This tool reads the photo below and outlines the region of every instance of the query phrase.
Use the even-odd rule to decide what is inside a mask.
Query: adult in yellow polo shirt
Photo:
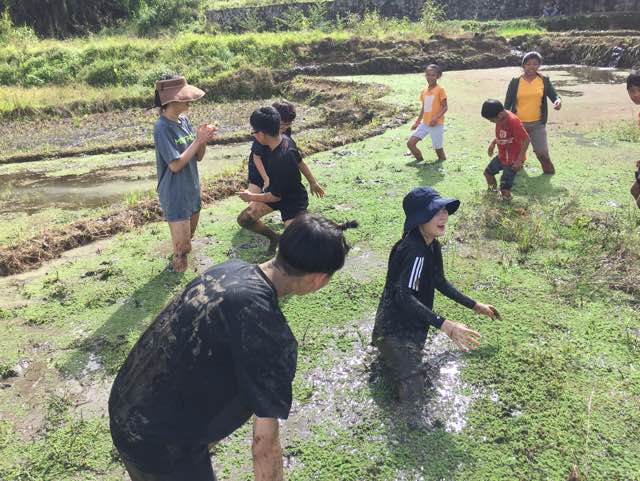
[[[546,127],[548,115],[547,97],[552,101],[555,110],[560,110],[562,101],[550,81],[548,77],[541,75],[538,71],[542,61],[541,55],[537,52],[530,52],[524,55],[522,62],[523,74],[519,77],[513,78],[508,87],[504,107],[516,114],[522,122],[530,137],[531,144],[545,174],[555,174],[555,168],[550,158]]]

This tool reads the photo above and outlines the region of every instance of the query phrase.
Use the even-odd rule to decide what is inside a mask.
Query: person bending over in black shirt
[[[389,259],[386,282],[376,315],[372,343],[377,346],[386,372],[402,404],[413,412],[424,399],[425,389],[422,365],[422,351],[430,325],[441,329],[464,351],[478,347],[480,334],[461,324],[446,319],[432,311],[435,289],[456,302],[493,319],[499,319],[499,313],[493,306],[479,303],[461,293],[447,281],[444,274],[441,247],[436,238],[444,235],[448,216],[456,211],[460,204],[459,200],[443,198],[431,187],[418,187],[404,197],[403,206],[406,217],[403,237],[392,249]]]
[[[295,143],[288,137],[280,134],[280,114],[272,107],[263,107],[251,113],[250,122],[253,135],[256,141],[263,145],[269,152],[266,156],[264,166],[270,182],[261,194],[247,190],[237,193],[243,201],[250,203],[248,207],[241,212],[237,219],[239,225],[268,238],[270,242],[268,252],[274,252],[278,242],[279,235],[267,226],[260,220],[263,216],[276,210],[280,211],[282,219],[286,228],[297,215],[306,212],[308,205],[308,194],[301,181],[301,175],[298,164],[303,160]]]
[[[297,218],[282,235],[277,257],[261,265],[252,265],[235,259],[211,268],[194,280],[164,308],[132,349],[114,381],[109,400],[110,427],[113,441],[133,481],[214,481],[215,477],[207,446],[228,436],[255,414],[252,448],[255,478],[262,481],[279,481],[283,479],[283,471],[278,419],[287,419],[292,401],[292,383],[296,370],[297,342],[279,306],[279,299],[290,294],[304,295],[321,289],[344,264],[349,248],[342,231],[358,225],[355,221],[340,225],[319,216],[305,214]]]

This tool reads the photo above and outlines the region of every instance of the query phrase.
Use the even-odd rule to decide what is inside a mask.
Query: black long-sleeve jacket
[[[456,302],[469,308],[473,308],[477,302],[460,292],[446,280],[444,273],[441,246],[436,239],[428,246],[418,229],[414,229],[401,240],[391,251],[385,285],[376,316],[373,334],[373,341],[385,336],[393,335],[424,343],[430,325],[440,329],[445,319],[433,311],[433,304],[435,289]]]

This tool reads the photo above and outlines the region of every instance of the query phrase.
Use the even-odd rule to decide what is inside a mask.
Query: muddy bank
[[[339,40],[328,38],[308,43],[301,43],[287,46],[287,54],[291,59],[289,68],[275,70],[264,68],[244,68],[218,79],[200,84],[207,92],[206,99],[212,102],[233,102],[245,99],[259,100],[283,94],[288,81],[299,75],[340,75],[408,73],[421,72],[428,63],[438,63],[448,70],[500,67],[518,65],[521,51],[536,48],[543,52],[547,64],[560,64],[575,63],[605,67],[611,62],[614,49],[621,45],[625,48],[617,65],[625,69],[640,61],[639,37],[636,31],[615,31],[611,32],[575,32],[517,37],[510,40],[488,33],[465,34],[453,37],[435,35],[429,39],[403,38],[376,39],[355,37]],[[116,121],[126,125],[131,123],[134,130],[140,126],[138,110],[147,108],[153,103],[150,97],[100,101],[92,103],[80,102],[43,109],[22,109],[3,114],[8,126],[21,119],[63,118],[76,129],[91,121],[90,116],[85,123],[79,116],[102,114],[95,118],[101,122],[112,125],[112,130],[117,131]],[[147,144],[142,144],[140,138],[125,136],[124,140],[136,145],[129,146],[117,136],[103,138],[100,145],[109,142],[121,149],[142,148],[149,143],[149,137],[145,137]],[[65,143],[74,146],[74,151],[92,147],[81,135],[75,143]],[[46,137],[43,145],[50,143]],[[109,114],[116,115],[112,121]]]
[[[537,50],[543,55],[546,64],[579,64],[602,67],[613,67],[629,69],[640,63],[640,36],[622,35],[596,35],[568,33],[568,34],[527,36],[514,38],[509,42],[515,47],[523,51]]]
[[[321,104],[326,116],[326,124],[318,136],[296,137],[303,152],[308,155],[365,139],[405,123],[410,114],[378,100],[388,91],[382,86],[365,86],[353,83],[307,78],[299,78],[291,83],[286,93],[294,100],[307,99],[313,104]],[[52,229],[44,234],[5,248],[0,248],[0,276],[7,276],[35,268],[48,260],[56,258],[64,251],[135,228],[146,223],[163,220],[158,199],[145,199],[132,206],[115,211],[98,219],[82,220],[60,228]],[[244,168],[234,174],[217,178],[202,186],[202,199],[205,204],[233,195],[246,186],[246,172]],[[356,103],[352,97],[352,92],[357,88],[363,95]]]
[[[339,40],[328,38],[307,43],[300,43],[286,46],[286,52],[291,64],[285,69],[253,68],[242,68],[235,72],[211,81],[198,83],[206,92],[205,100],[218,103],[231,101],[267,99],[282,94],[283,83],[304,72],[335,75],[342,74],[370,73],[375,74],[420,72],[427,63],[437,61],[448,69],[481,68],[510,65],[513,60],[510,54],[510,46],[500,37],[477,35],[467,35],[454,38],[436,36],[428,40],[403,38],[382,40],[353,37]],[[109,99],[92,102],[76,102],[40,109],[18,109],[2,114],[1,118],[8,122],[24,119],[65,118],[114,112],[126,112],[120,119],[125,123],[130,122],[131,110],[146,109],[153,105],[152,90],[148,97]],[[134,112],[134,118],[139,115]]]
[[[414,73],[422,72],[427,64],[437,63],[447,70],[459,70],[477,68],[489,68],[512,65],[518,60],[504,38],[481,34],[476,34],[452,38],[437,35],[428,40],[377,40],[354,38],[340,42],[327,39],[317,43],[298,47],[299,57],[292,72],[319,75],[390,74],[397,73]]]

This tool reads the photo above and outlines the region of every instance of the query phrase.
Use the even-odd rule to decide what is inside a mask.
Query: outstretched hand
[[[501,316],[497,309],[493,306],[488,304],[477,303],[473,308],[474,312],[479,313],[477,314],[485,315],[489,317],[493,320],[500,320]]]
[[[325,192],[322,186],[316,182],[310,184],[310,190],[312,194],[320,198],[324,197],[325,193]]]
[[[479,332],[473,330],[462,324],[447,320],[445,320],[441,328],[454,343],[463,351],[467,352],[475,349],[479,347],[481,335]]]
[[[561,99],[557,99],[553,104],[555,110],[560,110],[562,106],[562,102]]]

